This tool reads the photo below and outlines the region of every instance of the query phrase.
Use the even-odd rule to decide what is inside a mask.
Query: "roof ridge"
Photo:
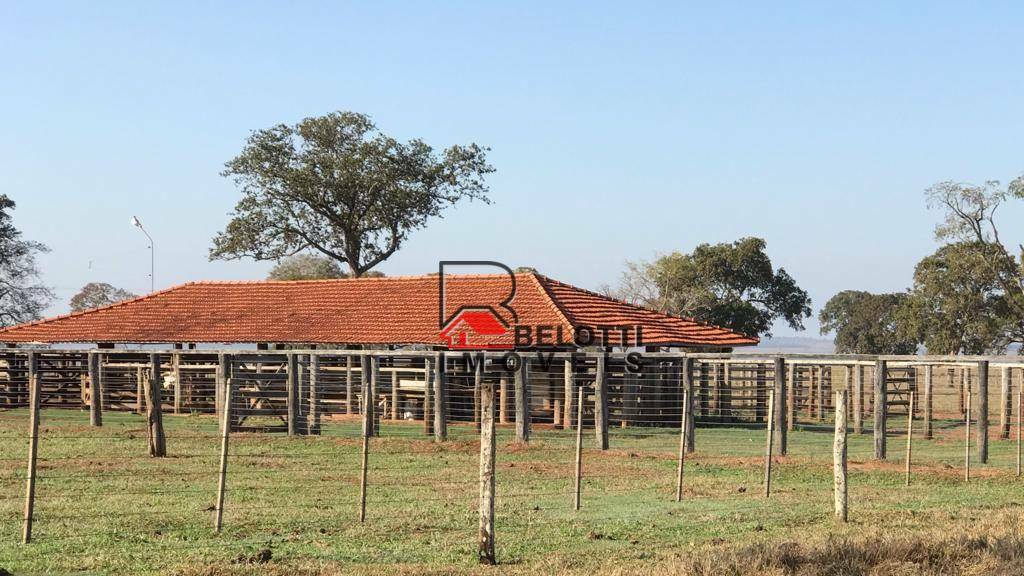
[[[407,275],[362,277],[356,278],[336,278],[314,279],[286,280],[255,279],[245,280],[206,280],[192,281],[185,284],[212,285],[261,284],[303,284],[347,282],[364,282],[422,280],[429,280],[438,278],[438,274],[424,274],[416,275],[411,274]],[[446,274],[446,277],[452,277],[474,279],[498,279],[507,277],[507,274],[499,273],[492,274]],[[514,273],[515,276],[522,276],[532,274],[527,272]]]

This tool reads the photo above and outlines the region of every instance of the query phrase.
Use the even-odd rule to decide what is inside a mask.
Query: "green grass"
[[[220,439],[210,416],[165,416],[169,458],[147,458],[145,428],[139,415],[106,413],[103,428],[90,428],[84,411],[43,411],[34,542],[20,545],[28,417],[24,411],[0,412],[0,567],[15,574],[76,572],[216,574],[252,570],[245,562],[265,548],[273,553],[266,569],[355,572],[488,571],[476,565],[478,443],[471,426],[451,426],[452,441],[439,446],[423,438],[422,425],[384,422],[382,438],[372,439],[366,524],[357,522],[359,455],[358,422],[327,421],[321,437],[290,438],[274,434],[232,434],[224,533],[215,536],[212,527]],[[966,485],[960,478],[963,455],[962,429],[943,422],[936,441],[914,440],[915,476],[910,488],[902,486],[903,437],[889,438],[889,464],[871,463],[871,436],[850,434],[850,524],[838,527],[832,518],[831,431],[798,430],[789,435],[790,457],[776,459],[772,498],[761,496],[764,431],[717,426],[697,429],[698,452],[687,459],[685,502],[674,503],[676,431],[645,428],[612,429],[612,451],[584,450],[583,510],[572,511],[573,432],[536,429],[528,447],[510,443],[511,430],[500,428],[498,455],[497,541],[499,561],[506,571],[589,573],[616,568],[664,569],[701,547],[859,535],[894,529],[907,532],[972,526],[981,518],[1010,510],[1019,515],[1021,481],[1014,477],[1015,442],[992,440],[990,465],[974,465],[979,478]],[[592,447],[593,431],[587,429],[585,440]]]

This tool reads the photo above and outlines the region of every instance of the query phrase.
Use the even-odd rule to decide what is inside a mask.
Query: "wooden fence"
[[[932,439],[937,421],[961,421],[974,428],[976,461],[986,463],[993,420],[997,437],[1009,439],[1015,411],[1019,411],[1024,357],[966,357],[643,353],[491,352],[340,350],[223,351],[195,350],[67,350],[12,348],[0,352],[0,409],[30,409],[30,447],[23,541],[31,540],[40,409],[89,410],[91,426],[102,427],[104,412],[145,413],[151,456],[165,456],[163,415],[214,414],[220,421],[222,438],[215,529],[221,530],[230,434],[242,431],[316,436],[333,419],[358,418],[363,422],[360,521],[365,520],[366,457],[384,421],[419,421],[423,436],[446,442],[449,424],[472,424],[480,434],[480,560],[494,563],[495,426],[514,423],[516,441],[527,443],[535,426],[577,431],[575,507],[580,507],[580,448],[583,428],[592,428],[595,445],[602,450],[610,448],[610,428],[666,428],[680,431],[677,497],[681,499],[686,455],[700,443],[701,430],[716,427],[760,429],[766,431],[764,493],[771,494],[772,456],[788,454],[788,432],[797,429],[835,430],[836,515],[846,519],[846,434],[873,434],[873,458],[887,459],[889,439],[900,431],[892,422],[904,422],[907,432],[907,482],[910,478],[912,426],[917,419],[921,436]],[[970,452],[964,464],[969,477]]]

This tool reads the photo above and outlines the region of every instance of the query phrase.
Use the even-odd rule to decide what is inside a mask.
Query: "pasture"
[[[0,412],[0,567],[14,574],[85,572],[103,574],[142,573],[223,574],[268,573],[571,573],[831,573],[840,562],[854,574],[864,567],[890,574],[896,561],[904,574],[938,561],[962,571],[1018,568],[1022,480],[1015,476],[1016,441],[992,438],[989,464],[975,465],[971,482],[963,481],[964,435],[960,421],[936,420],[934,440],[915,439],[912,485],[904,486],[902,421],[890,416],[889,460],[873,461],[871,433],[849,435],[850,523],[838,524],[832,516],[832,430],[799,426],[789,433],[789,455],[774,457],[772,496],[762,495],[764,428],[698,426],[695,452],[687,456],[683,502],[674,502],[679,433],[669,428],[611,427],[609,451],[596,450],[591,428],[584,434],[582,509],[572,510],[575,432],[536,425],[529,444],[516,443],[511,426],[498,427],[496,524],[498,568],[477,565],[479,435],[470,423],[449,424],[449,442],[438,444],[423,436],[422,424],[386,421],[370,443],[366,522],[358,523],[360,428],[357,416],[324,418],[321,436],[245,433],[231,434],[223,533],[213,533],[212,517],[217,491],[220,433],[212,415],[165,415],[168,458],[148,457],[145,417],[127,412],[106,412],[103,427],[90,427],[86,410],[42,410],[33,542],[20,544],[28,442],[28,410]],[[957,532],[970,528],[974,541],[955,540]]]

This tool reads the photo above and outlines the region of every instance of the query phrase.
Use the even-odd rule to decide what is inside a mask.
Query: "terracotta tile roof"
[[[409,276],[401,277],[306,281],[192,282],[118,304],[0,329],[0,342],[17,343],[111,342],[116,343],[193,343],[400,344],[440,345],[437,276]],[[513,324],[529,326],[550,326],[562,332],[568,342],[580,326],[643,325],[644,344],[717,347],[755,345],[758,340],[682,318],[673,317],[598,295],[531,272],[515,275],[516,292],[509,304],[517,316]],[[511,279],[504,275],[463,275],[446,277],[446,316],[456,313],[458,305],[497,303],[511,290]],[[498,315],[508,315],[498,307]]]

